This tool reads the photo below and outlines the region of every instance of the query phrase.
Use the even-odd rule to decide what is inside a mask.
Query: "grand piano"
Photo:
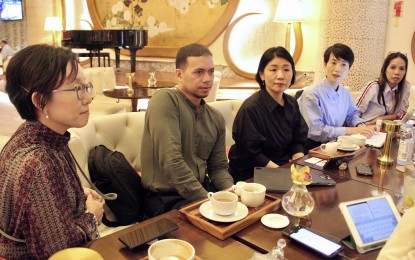
[[[148,30],[69,30],[63,32],[62,46],[73,48],[84,48],[90,51],[90,53],[95,52],[99,52],[104,48],[114,48],[116,59],[116,67],[119,68],[120,62],[120,47],[130,50],[131,72],[135,72],[136,68],[136,51],[143,48],[148,44]]]

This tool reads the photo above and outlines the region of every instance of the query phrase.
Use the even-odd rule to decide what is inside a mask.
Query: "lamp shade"
[[[44,28],[45,31],[62,31],[63,29],[62,22],[60,17],[46,17]]]
[[[273,21],[276,22],[302,22],[304,19],[302,9],[299,0],[279,0],[275,15]]]

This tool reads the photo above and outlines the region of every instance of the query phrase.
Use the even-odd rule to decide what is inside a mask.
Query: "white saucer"
[[[343,147],[339,146],[338,149],[338,150],[343,151],[355,151],[359,149],[360,147],[358,145],[354,144],[353,145],[352,147]]]
[[[243,204],[239,202],[238,201],[237,209],[235,213],[231,215],[225,216],[215,214],[211,208],[211,202],[207,201],[200,206],[199,210],[202,215],[207,218],[214,221],[221,222],[234,222],[240,220],[244,218],[248,215],[248,208]]]
[[[282,228],[286,227],[289,223],[290,222],[287,216],[284,216],[280,214],[270,213],[272,214],[268,214],[264,215],[261,219],[261,222],[266,226],[272,228]]]

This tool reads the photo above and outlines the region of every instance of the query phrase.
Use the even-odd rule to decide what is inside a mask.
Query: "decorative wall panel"
[[[316,70],[315,78],[315,82],[320,81],[325,75],[323,55],[326,48],[336,43],[342,43],[348,45],[353,51],[355,55],[355,61],[347,77],[343,82],[343,85],[350,86],[352,94],[360,90],[364,87],[365,83],[378,77],[384,58],[387,28],[389,0],[324,0],[321,7],[320,34],[317,65],[319,64]]]

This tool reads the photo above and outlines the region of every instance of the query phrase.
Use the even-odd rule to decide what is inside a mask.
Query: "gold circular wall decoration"
[[[223,47],[224,57],[229,67],[237,74],[243,77],[251,79],[255,79],[256,70],[254,71],[249,71],[245,70],[236,64],[235,60],[232,56],[229,49],[233,47],[229,45],[232,32],[237,24],[243,19],[248,16],[261,14],[263,13],[247,13],[242,15],[232,22],[228,27],[225,32],[224,36]],[[295,21],[294,26],[295,46],[294,53],[292,54],[294,62],[297,62],[300,56],[302,51],[303,41],[301,29],[301,23]],[[252,41],[258,40],[253,37]]]
[[[144,48],[136,53],[140,56],[167,57],[175,57],[178,49],[184,45],[196,42],[207,46],[213,43],[226,28],[234,15],[240,0],[218,1],[213,8],[203,1],[197,1],[181,9],[177,6],[170,6],[165,0],[161,1],[154,0],[143,3],[139,1],[132,0],[129,7],[122,6],[123,10],[130,8],[133,17],[130,21],[134,24],[125,24],[125,27],[132,29],[140,29],[139,26],[148,27],[151,18],[151,23],[159,29],[149,32],[149,44]],[[114,6],[121,1],[115,0],[87,0],[88,9],[95,29],[111,29],[106,26],[111,25],[111,21],[116,21],[120,23],[126,22],[119,12],[115,14]],[[120,54],[129,55],[129,51],[122,49]],[[155,35],[152,33],[161,31],[161,24],[163,27],[163,32]],[[141,9],[137,10],[138,4]],[[146,12],[146,8],[151,11]]]
[[[415,61],[415,30],[412,38],[411,46],[411,50],[412,56],[414,63]]]

